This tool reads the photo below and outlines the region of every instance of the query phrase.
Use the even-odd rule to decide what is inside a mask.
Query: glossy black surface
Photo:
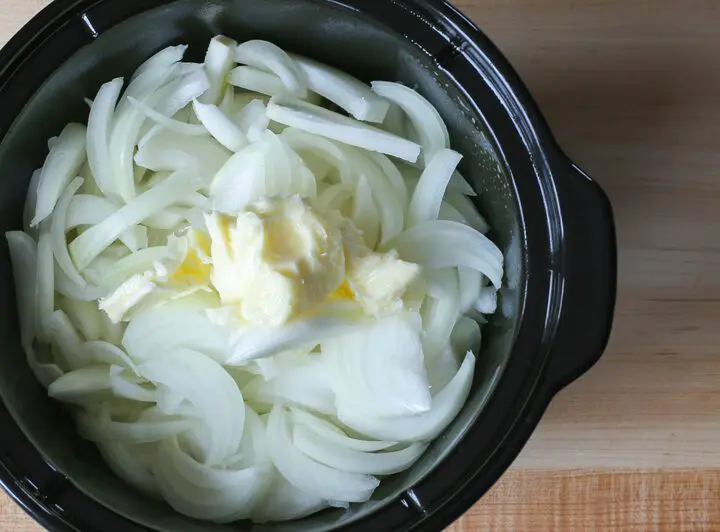
[[[445,2],[424,0],[369,2],[365,0],[237,0],[231,1],[57,0],[30,23],[0,53],[0,136],[0,171],[5,179],[0,200],[0,230],[19,228],[23,196],[32,170],[43,162],[47,140],[69,120],[85,120],[87,111],[82,98],[92,97],[102,81],[129,73],[153,51],[172,43],[189,42],[198,60],[209,37],[222,31],[238,39],[269,38],[294,51],[317,57],[366,79],[396,79],[415,86],[437,106],[448,123],[454,147],[466,155],[463,170],[480,194],[478,205],[494,227],[492,237],[507,254],[509,266],[501,313],[489,323],[471,397],[462,414],[415,468],[385,484],[372,501],[345,514],[326,512],[317,517],[277,527],[214,526],[180,518],[163,505],[152,504],[112,476],[92,446],[78,439],[65,412],[47,398],[26,367],[18,345],[12,286],[6,246],[0,246],[0,295],[3,301],[5,349],[0,358],[0,431],[0,480],[30,513],[51,530],[124,531],[148,530],[118,514],[167,530],[325,530],[337,525],[349,530],[439,530],[462,513],[493,484],[520,451],[555,392],[588,369],[599,358],[609,333],[615,294],[615,247],[611,209],[601,189],[569,162],[556,145],[533,102],[509,65],[478,29]],[[41,457],[25,435],[43,452]]]

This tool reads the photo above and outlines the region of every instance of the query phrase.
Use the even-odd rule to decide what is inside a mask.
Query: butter
[[[233,219],[217,213],[207,215],[206,220],[211,239],[211,256],[213,264],[211,282],[220,295],[223,305],[235,306],[237,315],[250,324],[269,327],[281,325],[296,315],[323,301],[340,287],[345,279],[345,259],[342,234],[339,228],[328,219],[297,196],[264,198]]]

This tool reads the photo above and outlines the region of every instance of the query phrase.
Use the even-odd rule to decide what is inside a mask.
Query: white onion
[[[500,287],[503,271],[503,256],[499,249],[488,239],[480,233],[460,223],[445,221],[433,221],[418,225],[410,229],[401,235],[394,241],[394,245],[404,260],[417,263],[432,269],[439,269],[449,267],[466,266],[477,270],[487,276],[496,287]]]
[[[217,362],[198,352],[182,348],[178,348],[158,354],[138,367],[138,372],[144,377],[156,384],[163,384],[179,392],[193,405],[206,427],[210,445],[205,451],[204,462],[209,465],[217,464],[236,449],[242,436],[245,412],[242,394],[234,381]],[[200,374],[203,378],[197,379]]]
[[[377,81],[372,83],[372,90],[378,95],[392,102],[398,106],[405,112],[416,131],[423,149],[424,160],[426,165],[433,159],[439,150],[450,148],[449,134],[445,124],[435,107],[418,93],[414,90],[398,83]]]
[[[306,102],[273,97],[268,105],[268,116],[273,120],[286,126],[293,127],[356,147],[397,157],[406,161],[415,162],[420,154],[421,147],[415,143],[326,109]]]
[[[189,137],[185,135],[165,131],[158,134],[139,147],[135,157],[136,164],[157,172],[181,170],[194,173],[205,184],[209,184],[216,172],[225,164],[232,154],[212,137]]]
[[[449,182],[457,166],[463,158],[460,154],[448,149],[439,149],[432,158],[422,174],[411,200],[408,212],[407,226],[411,227],[420,223],[438,219],[441,204]]]
[[[232,355],[227,361],[226,365],[241,365],[253,360],[270,356],[297,346],[314,345],[324,340],[337,337],[356,330],[364,325],[358,320],[357,305],[327,304],[317,314],[290,322],[275,329],[256,329],[237,332]]]
[[[232,152],[236,152],[247,144],[247,140],[242,130],[236,125],[217,106],[208,104],[202,104],[197,100],[193,100],[193,108],[198,118],[204,127],[219,143]]]
[[[349,449],[328,441],[304,426],[295,426],[293,441],[297,449],[304,454],[320,463],[353,473],[376,475],[389,475],[406,470],[420,457],[427,447],[427,444],[415,443],[401,450],[378,453],[363,452]]]
[[[363,502],[369,499],[373,491],[379,484],[378,480],[370,476],[351,473],[326,466],[315,461],[303,454],[293,445],[288,425],[289,421],[286,410],[281,406],[277,406],[272,409],[268,422],[268,448],[275,464],[281,474],[292,484],[297,488],[322,498],[348,502]]]
[[[190,193],[195,192],[202,185],[198,180],[188,179],[186,174],[178,172],[153,188],[142,194],[99,224],[94,226],[74,240],[70,245],[70,252],[77,266],[81,270],[87,267],[92,260],[96,257],[114,241],[129,227],[140,222],[152,214],[179,201],[183,197]]]
[[[422,346],[418,332],[421,326],[419,317],[411,315],[405,316],[400,315],[384,319],[356,332],[322,342],[322,352],[330,373],[332,385],[337,399],[336,405],[340,416],[346,411],[361,412],[369,416],[382,417],[405,415],[416,415],[428,411],[432,405],[424,368]]]
[[[458,372],[449,384],[438,394],[432,399],[432,407],[428,412],[410,417],[380,418],[367,416],[362,413],[349,410],[340,413],[339,418],[346,425],[359,433],[375,438],[405,442],[419,442],[433,440],[454,419],[464,404],[470,391],[475,363],[475,357],[468,352]]]
[[[247,90],[270,96],[288,95],[289,91],[281,79],[277,75],[255,68],[247,66],[240,66],[230,71],[229,82],[235,86]]]
[[[79,124],[71,123],[65,127],[50,151],[43,166],[38,180],[38,184],[35,214],[30,226],[35,227],[50,215],[65,188],[77,174],[86,157],[86,128]]]
[[[339,70],[311,59],[296,55],[290,56],[299,68],[306,76],[309,89],[318,94],[342,108],[358,120],[377,123],[382,123],[389,108],[389,103],[373,93],[368,85],[349,75]]]
[[[285,51],[273,44],[266,41],[254,40],[242,43],[237,47],[235,57],[237,62],[263,70],[271,72],[278,76],[290,94],[297,97],[304,97],[307,92],[307,83],[304,75],[295,63]]]
[[[310,430],[325,440],[329,442],[345,448],[366,453],[381,451],[397,446],[397,442],[376,441],[362,440],[348,437],[344,432],[333,424],[303,410],[295,409],[292,411],[296,429],[301,425],[305,425]]]
[[[209,81],[210,86],[205,93],[199,96],[199,100],[203,103],[208,104],[218,104],[225,89],[226,78],[234,62],[237,43],[232,39],[223,35],[219,35],[212,38],[210,41],[204,62],[204,69]]]
[[[99,90],[92,104],[88,120],[87,135],[87,158],[89,167],[96,183],[101,192],[107,196],[117,195],[118,191],[114,181],[114,172],[110,162],[109,151],[109,138],[113,116],[123,84],[123,78],[116,78],[110,82],[103,84]]]

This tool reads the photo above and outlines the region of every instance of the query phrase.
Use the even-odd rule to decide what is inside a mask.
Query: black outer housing
[[[509,363],[479,422],[470,430],[438,467],[395,502],[341,529],[359,531],[441,530],[473,505],[507,469],[523,447],[556,392],[595,365],[607,343],[611,326],[616,291],[616,248],[611,204],[599,187],[564,155],[557,145],[531,96],[505,58],[475,25],[444,0],[324,0],[359,11],[388,24],[425,47],[450,76],[460,84],[471,102],[497,100],[499,105],[481,108],[505,159],[512,168],[523,168],[536,180],[515,180],[525,239],[526,269],[521,325]],[[82,13],[90,12],[99,32],[143,11],[171,0],[57,0],[36,16],[0,51],[0,137],[5,134],[22,107],[53,69],[89,40],[87,30],[78,22]],[[0,404],[0,484],[40,524],[53,531],[139,532],[149,530],[120,516],[82,494],[43,460],[13,421],[5,407]],[[431,23],[419,34],[417,24],[404,23],[418,13]],[[43,61],[33,61],[41,49]]]

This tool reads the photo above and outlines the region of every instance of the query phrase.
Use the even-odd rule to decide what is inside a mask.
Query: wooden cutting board
[[[455,531],[720,531],[720,149],[720,67],[716,59],[720,44],[720,2],[712,0],[457,0],[457,5],[471,16],[507,54],[532,90],[566,151],[605,187],[614,204],[619,236],[620,288],[615,329],[608,352],[598,367],[557,397],[525,451],[499,484],[451,529]],[[48,1],[44,0],[0,0],[0,41],[4,41]],[[0,494],[0,531],[25,532],[39,529],[8,499]]]

